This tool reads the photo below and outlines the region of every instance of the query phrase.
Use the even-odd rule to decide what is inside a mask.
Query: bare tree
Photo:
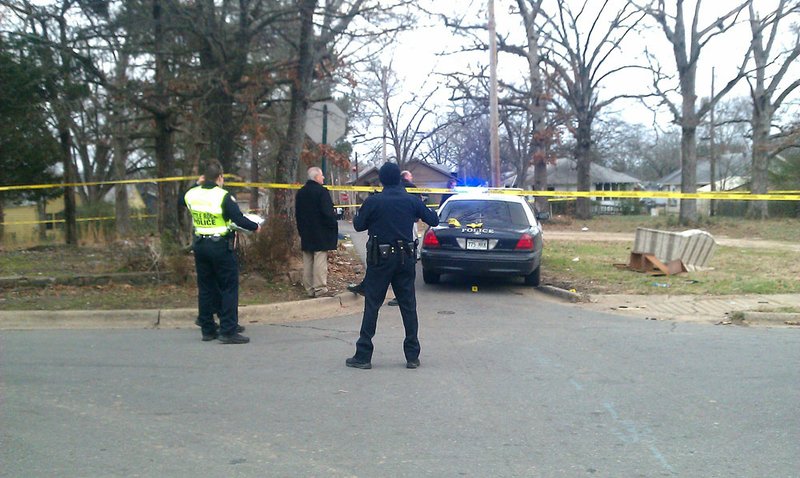
[[[396,87],[400,82],[391,66],[372,62],[367,69],[367,74],[371,77],[365,83],[365,102],[370,110],[361,113],[369,118],[379,119],[384,126],[381,141],[384,147],[390,147],[393,154],[385,159],[393,156],[398,165],[402,168],[413,159],[425,161],[430,154],[430,139],[447,126],[447,122],[436,117],[436,112],[429,104],[434,100],[438,88],[428,88],[427,83],[421,86],[407,98],[401,99]]]
[[[497,51],[522,58],[526,62],[527,71],[523,78],[523,84],[515,84],[507,79],[500,79],[500,86],[505,94],[498,100],[500,109],[500,120],[507,135],[501,157],[501,161],[516,172],[519,186],[526,187],[529,166],[534,168],[534,188],[540,190],[547,189],[546,167],[549,157],[548,150],[553,138],[553,131],[548,127],[547,106],[550,101],[542,68],[541,47],[542,0],[516,0],[514,13],[518,15],[525,33],[524,41],[519,44],[510,40],[507,35],[497,34]],[[459,94],[451,98],[472,101],[479,105],[488,105],[488,89],[487,78],[484,71],[473,73],[458,72],[447,76],[456,84],[451,88]],[[489,50],[485,38],[486,24],[470,24],[461,19],[444,17],[445,24],[458,34],[467,38],[470,43],[463,48],[461,52]],[[546,198],[538,197],[537,202],[546,204]],[[521,118],[520,111],[525,111]]]
[[[675,0],[675,15],[669,14],[665,0],[654,0],[643,6],[631,1],[640,10],[655,20],[672,46],[679,82],[680,105],[673,102],[670,96],[671,90],[661,87],[668,77],[663,74],[656,58],[650,55],[654,77],[654,89],[661,98],[661,103],[669,108],[675,123],[681,127],[682,132],[681,155],[681,192],[694,194],[697,190],[697,129],[703,118],[720,99],[726,95],[745,74],[745,69],[749,59],[749,50],[742,55],[743,60],[736,74],[709,101],[697,106],[696,79],[699,57],[704,47],[714,38],[728,31],[736,22],[740,14],[752,0],[746,0],[734,6],[721,16],[704,27],[699,26],[702,0],[696,0],[694,12],[688,20],[684,14],[684,0]],[[680,203],[680,222],[685,225],[697,223],[697,208],[695,199],[682,199]]]
[[[779,37],[790,37],[778,28],[800,12],[800,4],[796,1],[780,0],[776,9],[760,19],[752,1],[749,5],[750,25],[752,36],[752,49],[755,68],[748,78],[753,104],[751,120],[752,134],[752,176],[751,193],[756,194],[766,194],[768,190],[768,172],[770,159],[781,151],[781,143],[776,136],[771,135],[772,125],[775,114],[789,95],[800,85],[800,79],[796,79],[787,85],[783,81],[790,67],[800,55],[800,33],[796,28],[789,44],[781,51],[773,52]],[[763,219],[768,217],[767,201],[751,201],[748,205],[748,216]]]
[[[500,50],[516,53],[525,58],[528,69],[527,76],[529,87],[524,102],[527,115],[523,131],[527,138],[527,143],[524,147],[520,144],[517,152],[519,159],[518,177],[522,178],[521,187],[526,188],[527,169],[531,164],[534,169],[534,190],[547,190],[547,172],[546,168],[549,157],[547,153],[549,143],[552,138],[552,133],[547,132],[546,126],[547,114],[546,107],[549,101],[545,91],[545,84],[541,67],[541,54],[540,50],[541,30],[538,20],[542,12],[542,6],[543,0],[516,0],[517,10],[525,31],[525,45],[520,49],[514,48],[501,41]],[[536,201],[540,209],[546,210],[547,197],[539,196]],[[508,128],[508,123],[506,127],[510,137],[512,133]]]
[[[593,122],[602,109],[622,98],[640,98],[644,95],[630,92],[600,99],[602,84],[623,71],[640,66],[627,64],[619,65],[612,64],[615,54],[626,37],[633,31],[644,15],[628,3],[612,14],[609,22],[604,15],[609,9],[609,0],[605,0],[599,10],[592,12],[593,17],[589,17],[589,28],[585,28],[581,18],[589,14],[587,7],[589,0],[585,0],[576,14],[564,0],[557,0],[559,15],[548,20],[552,28],[547,30],[547,37],[553,42],[547,60],[553,69],[558,80],[554,84],[554,88],[567,106],[568,128],[576,140],[574,154],[577,165],[577,182],[579,191],[591,191],[590,168],[594,155],[592,132]],[[591,206],[589,198],[578,198],[576,215],[583,219],[591,217]]]
[[[49,77],[45,85],[49,107],[60,146],[60,161],[63,167],[64,195],[65,242],[69,245],[78,245],[78,238],[75,188],[72,184],[76,182],[77,173],[73,157],[74,144],[71,128],[71,116],[76,107],[77,92],[76,87],[80,80],[77,75],[74,58],[69,54],[74,42],[68,19],[71,10],[75,5],[75,0],[62,0],[58,3],[41,6],[26,0],[22,3],[2,1],[3,6],[16,14],[24,25],[20,30],[21,36],[33,38],[32,45]]]
[[[323,8],[317,9],[317,0],[299,0],[297,4],[296,27],[297,36],[291,39],[295,49],[292,55],[292,65],[289,101],[288,126],[278,148],[275,167],[276,182],[294,182],[304,138],[304,128],[307,111],[313,98],[313,86],[323,78],[328,78],[332,73],[329,67],[335,64],[338,49],[345,46],[336,44],[348,36],[359,36],[361,42],[377,41],[382,37],[391,37],[391,33],[408,26],[405,17],[398,17],[397,21],[391,23],[392,12],[411,3],[407,0],[396,0],[388,5],[372,0],[327,0]],[[293,193],[285,190],[276,190],[272,198],[272,210],[277,217],[290,221],[293,216]],[[379,20],[377,27],[355,33],[352,23],[357,17],[367,23]],[[292,234],[292,228],[287,228],[287,234]]]

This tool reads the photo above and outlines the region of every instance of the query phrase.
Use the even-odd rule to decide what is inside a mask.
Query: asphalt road
[[[423,366],[416,370],[404,369],[401,322],[397,308],[382,308],[372,371],[345,368],[344,359],[353,353],[360,317],[356,315],[283,325],[257,325],[247,328],[253,342],[239,347],[200,342],[198,330],[49,330],[0,332],[0,476],[19,477],[58,476],[241,477],[556,477],[797,477],[800,469],[800,415],[797,404],[800,381],[800,332],[790,329],[753,329],[625,318],[560,304],[515,283],[480,282],[471,293],[472,280],[429,287],[418,284]]]

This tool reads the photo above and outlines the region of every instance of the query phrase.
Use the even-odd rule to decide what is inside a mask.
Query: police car
[[[538,286],[540,282],[540,272],[543,244],[541,227],[537,217],[524,197],[497,193],[468,192],[456,194],[448,199],[439,209],[440,225],[427,230],[423,238],[420,253],[425,284],[437,284],[443,274],[507,276],[522,276],[526,285]]]

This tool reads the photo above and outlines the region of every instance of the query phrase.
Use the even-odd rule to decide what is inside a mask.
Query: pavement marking
[[[614,423],[623,429],[612,429],[612,433],[625,443],[630,444],[637,444],[641,443],[645,444],[652,455],[661,465],[664,469],[671,473],[675,473],[674,469],[654,444],[655,440],[652,435],[652,430],[646,426],[643,428],[638,427],[634,421],[630,420],[622,420],[611,402],[605,402],[604,406],[609,413]]]

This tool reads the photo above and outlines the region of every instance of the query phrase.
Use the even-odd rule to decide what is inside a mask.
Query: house
[[[61,196],[56,198],[48,200],[41,205],[33,201],[24,201],[4,204],[4,234],[3,241],[4,245],[19,246],[38,244],[40,240],[40,225],[44,224],[46,241],[63,241],[64,198]],[[145,203],[138,189],[131,185],[126,185],[129,203],[131,210],[145,210]],[[104,197],[104,202],[113,203],[115,195],[114,185]],[[76,207],[80,208],[82,204],[81,196],[76,193]]]
[[[641,180],[625,173],[619,172],[593,162],[590,166],[590,182],[592,191],[631,191],[641,186]],[[567,191],[577,191],[577,162],[569,158],[558,158],[555,163],[547,165],[547,178],[548,190]],[[533,174],[532,170],[529,174],[532,184]]]
[[[619,172],[601,165],[593,163],[590,166],[590,182],[592,191],[629,191],[640,187],[642,181],[625,173]],[[577,164],[575,160],[568,158],[557,158],[554,164],[547,164],[547,180],[548,190],[555,191],[578,191]],[[516,182],[516,174],[512,174],[505,177],[504,185],[511,188]],[[533,184],[534,174],[533,168],[528,168],[526,184]]]
[[[747,153],[731,153],[721,155],[717,160],[715,176],[715,191],[731,191],[739,189],[748,184],[750,180],[751,156]],[[711,192],[711,164],[707,158],[698,158],[696,172],[696,186],[698,192]],[[681,179],[682,169],[678,169],[656,181],[661,191],[681,192]],[[697,209],[700,214],[710,215],[710,200],[697,200]],[[666,208],[667,212],[677,213],[679,209],[679,199],[668,199]]]
[[[449,180],[455,176],[455,175],[443,167],[426,163],[418,160],[413,160],[405,164],[404,170],[412,172],[414,185],[420,188],[447,188]],[[357,178],[347,184],[358,186],[371,186],[380,187],[380,182],[378,176],[378,167],[372,166],[359,173]],[[428,204],[438,204],[441,195],[437,194],[433,194],[429,196]],[[361,192],[357,193],[358,199],[358,203],[363,202],[368,193]]]
[[[590,177],[591,191],[628,191],[641,189],[641,180],[625,173],[619,172],[593,162],[590,166]],[[547,189],[551,191],[578,191],[577,162],[570,158],[557,158],[555,164],[547,164]],[[600,198],[596,203],[595,214],[619,212],[620,204],[619,200],[612,198]],[[504,183],[507,187],[516,183],[516,174],[508,175]],[[526,184],[533,184],[534,174],[533,168],[528,168]]]

